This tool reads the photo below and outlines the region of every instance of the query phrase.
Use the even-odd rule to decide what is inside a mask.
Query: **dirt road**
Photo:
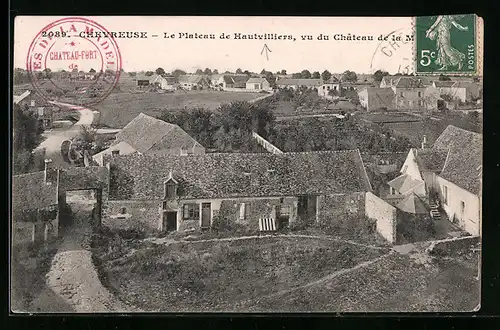
[[[50,290],[42,293],[42,297],[37,299],[38,303],[36,309],[40,312],[74,312],[79,313],[136,312],[140,310],[122,303],[101,284],[98,274],[92,261],[92,255],[90,249],[91,228],[89,214],[93,206],[92,204],[72,204],[75,215],[74,224],[63,233],[63,240],[52,262],[52,266],[46,277],[47,286]],[[49,295],[54,294],[59,301],[63,302],[67,307],[63,310],[54,310],[49,303],[43,307],[42,302],[55,301]]]
[[[69,164],[65,162],[61,154],[61,146],[63,142],[76,136],[79,132],[82,126],[88,126],[92,124],[94,119],[94,113],[91,109],[66,103],[51,101],[50,103],[60,107],[78,111],[80,118],[71,128],[62,130],[50,130],[45,135],[46,139],[34,150],[45,149],[46,158],[49,158],[53,160],[53,164],[60,166],[68,166]]]

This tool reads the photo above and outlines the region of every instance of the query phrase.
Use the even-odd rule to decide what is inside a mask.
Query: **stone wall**
[[[101,189],[103,199],[107,199],[108,183],[108,170],[104,167],[74,167],[60,171],[59,182],[59,191],[61,193],[67,190],[78,190],[97,189]]]
[[[346,194],[326,195],[318,196],[317,203],[317,221],[320,223],[326,221],[335,221],[339,219],[347,214],[357,214],[361,215],[364,214],[364,206],[365,202],[364,197],[364,193],[354,193],[350,194]]]
[[[480,242],[480,236],[466,236],[468,237],[463,237],[447,239],[435,241],[432,241],[430,246],[427,248],[427,252],[431,254],[435,254],[446,255],[452,252],[459,250],[467,249],[472,246]]]
[[[370,218],[376,220],[376,229],[380,234],[383,237],[390,243],[396,243],[397,209],[391,205],[380,198],[374,195],[373,193],[367,192],[365,195],[365,215]]]
[[[269,199],[250,199],[226,200],[222,201],[220,209],[217,215],[224,217],[231,221],[245,226],[251,230],[258,230],[259,226],[259,218],[265,218],[276,217],[275,209],[280,203],[280,198],[271,198]],[[245,207],[248,208],[247,215],[244,219],[240,219],[240,207],[241,203],[245,203]]]
[[[161,216],[160,209],[161,201],[133,201],[129,200],[123,201],[110,201],[110,200],[103,202],[101,225],[113,229],[120,229],[124,230],[129,229],[133,229],[151,233],[160,229],[161,223]],[[121,214],[122,208],[125,208],[125,214]]]

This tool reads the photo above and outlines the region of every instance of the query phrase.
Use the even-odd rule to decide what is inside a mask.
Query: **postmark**
[[[414,37],[411,29],[406,27],[404,28],[397,29],[382,35],[378,39],[380,40],[372,56],[370,64],[370,72],[373,73],[378,70],[380,70],[408,75],[414,73],[415,69],[411,57],[407,55],[412,52],[412,46],[414,42]]]
[[[416,51],[415,62],[416,72],[423,74],[459,74],[474,75],[478,73],[478,61],[477,24],[476,15],[472,14],[466,15],[451,15],[423,16],[415,18],[415,45]]]
[[[98,103],[104,99],[114,90],[118,83],[122,67],[122,60],[118,45],[114,39],[103,26],[92,20],[79,17],[68,17],[53,22],[43,28],[32,41],[29,48],[26,61],[27,72],[35,91],[47,101],[62,100],[84,106],[88,106]]]

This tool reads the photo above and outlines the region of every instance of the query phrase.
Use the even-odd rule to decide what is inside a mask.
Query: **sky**
[[[408,17],[218,17],[126,16],[91,16],[85,17],[98,23],[110,32],[146,32],[148,38],[116,38],[122,61],[122,67],[127,72],[133,71],[152,70],[161,67],[168,72],[178,68],[190,72],[207,68],[233,72],[238,68],[258,73],[263,69],[274,72],[284,69],[289,73],[299,72],[305,69],[321,72],[327,70],[333,73],[340,73],[346,70],[370,74],[379,69],[393,73],[404,72],[405,68],[411,73],[413,68],[412,42],[404,42],[405,34],[412,34],[412,18]],[[48,24],[65,17],[53,16],[19,16],[15,18],[14,35],[14,68],[26,68],[26,62],[31,42]],[[251,40],[235,39],[235,32],[244,35],[265,34],[290,35],[293,40]],[[339,38],[349,36],[372,36],[374,41],[364,40],[351,41],[345,40],[333,40],[334,34]],[[216,39],[190,39],[183,36],[194,33],[203,34],[213,34]],[[79,61],[80,69],[87,70],[98,65],[98,60]],[[52,69],[67,69],[71,61],[52,61]],[[402,36],[403,41],[378,40],[380,35],[386,36],[392,34]],[[87,50],[97,49],[88,42],[82,40],[81,46]],[[330,40],[318,40],[319,35],[328,36]],[[66,49],[56,46],[50,51],[61,51]],[[313,40],[302,40],[302,36],[310,35]],[[220,39],[221,34],[229,35],[230,39]],[[173,34],[175,38],[164,38],[165,33],[169,36]],[[263,51],[264,44],[268,46],[269,52]]]

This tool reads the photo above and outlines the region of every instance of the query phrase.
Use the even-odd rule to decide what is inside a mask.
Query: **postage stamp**
[[[27,54],[26,67],[31,83],[38,94],[47,100],[64,97],[69,98],[77,98],[79,105],[90,105],[98,103],[108,96],[115,87],[119,79],[121,67],[121,55],[116,41],[112,38],[106,37],[107,31],[103,26],[92,20],[79,17],[69,17],[52,22],[39,31],[32,41]],[[62,73],[55,77],[54,72]]]
[[[424,16],[416,17],[415,27],[416,39],[416,69],[417,73],[428,74],[436,73],[441,74],[468,74],[472,75],[478,73],[478,49],[476,29],[477,21],[477,16],[473,14],[466,15],[452,15]]]

